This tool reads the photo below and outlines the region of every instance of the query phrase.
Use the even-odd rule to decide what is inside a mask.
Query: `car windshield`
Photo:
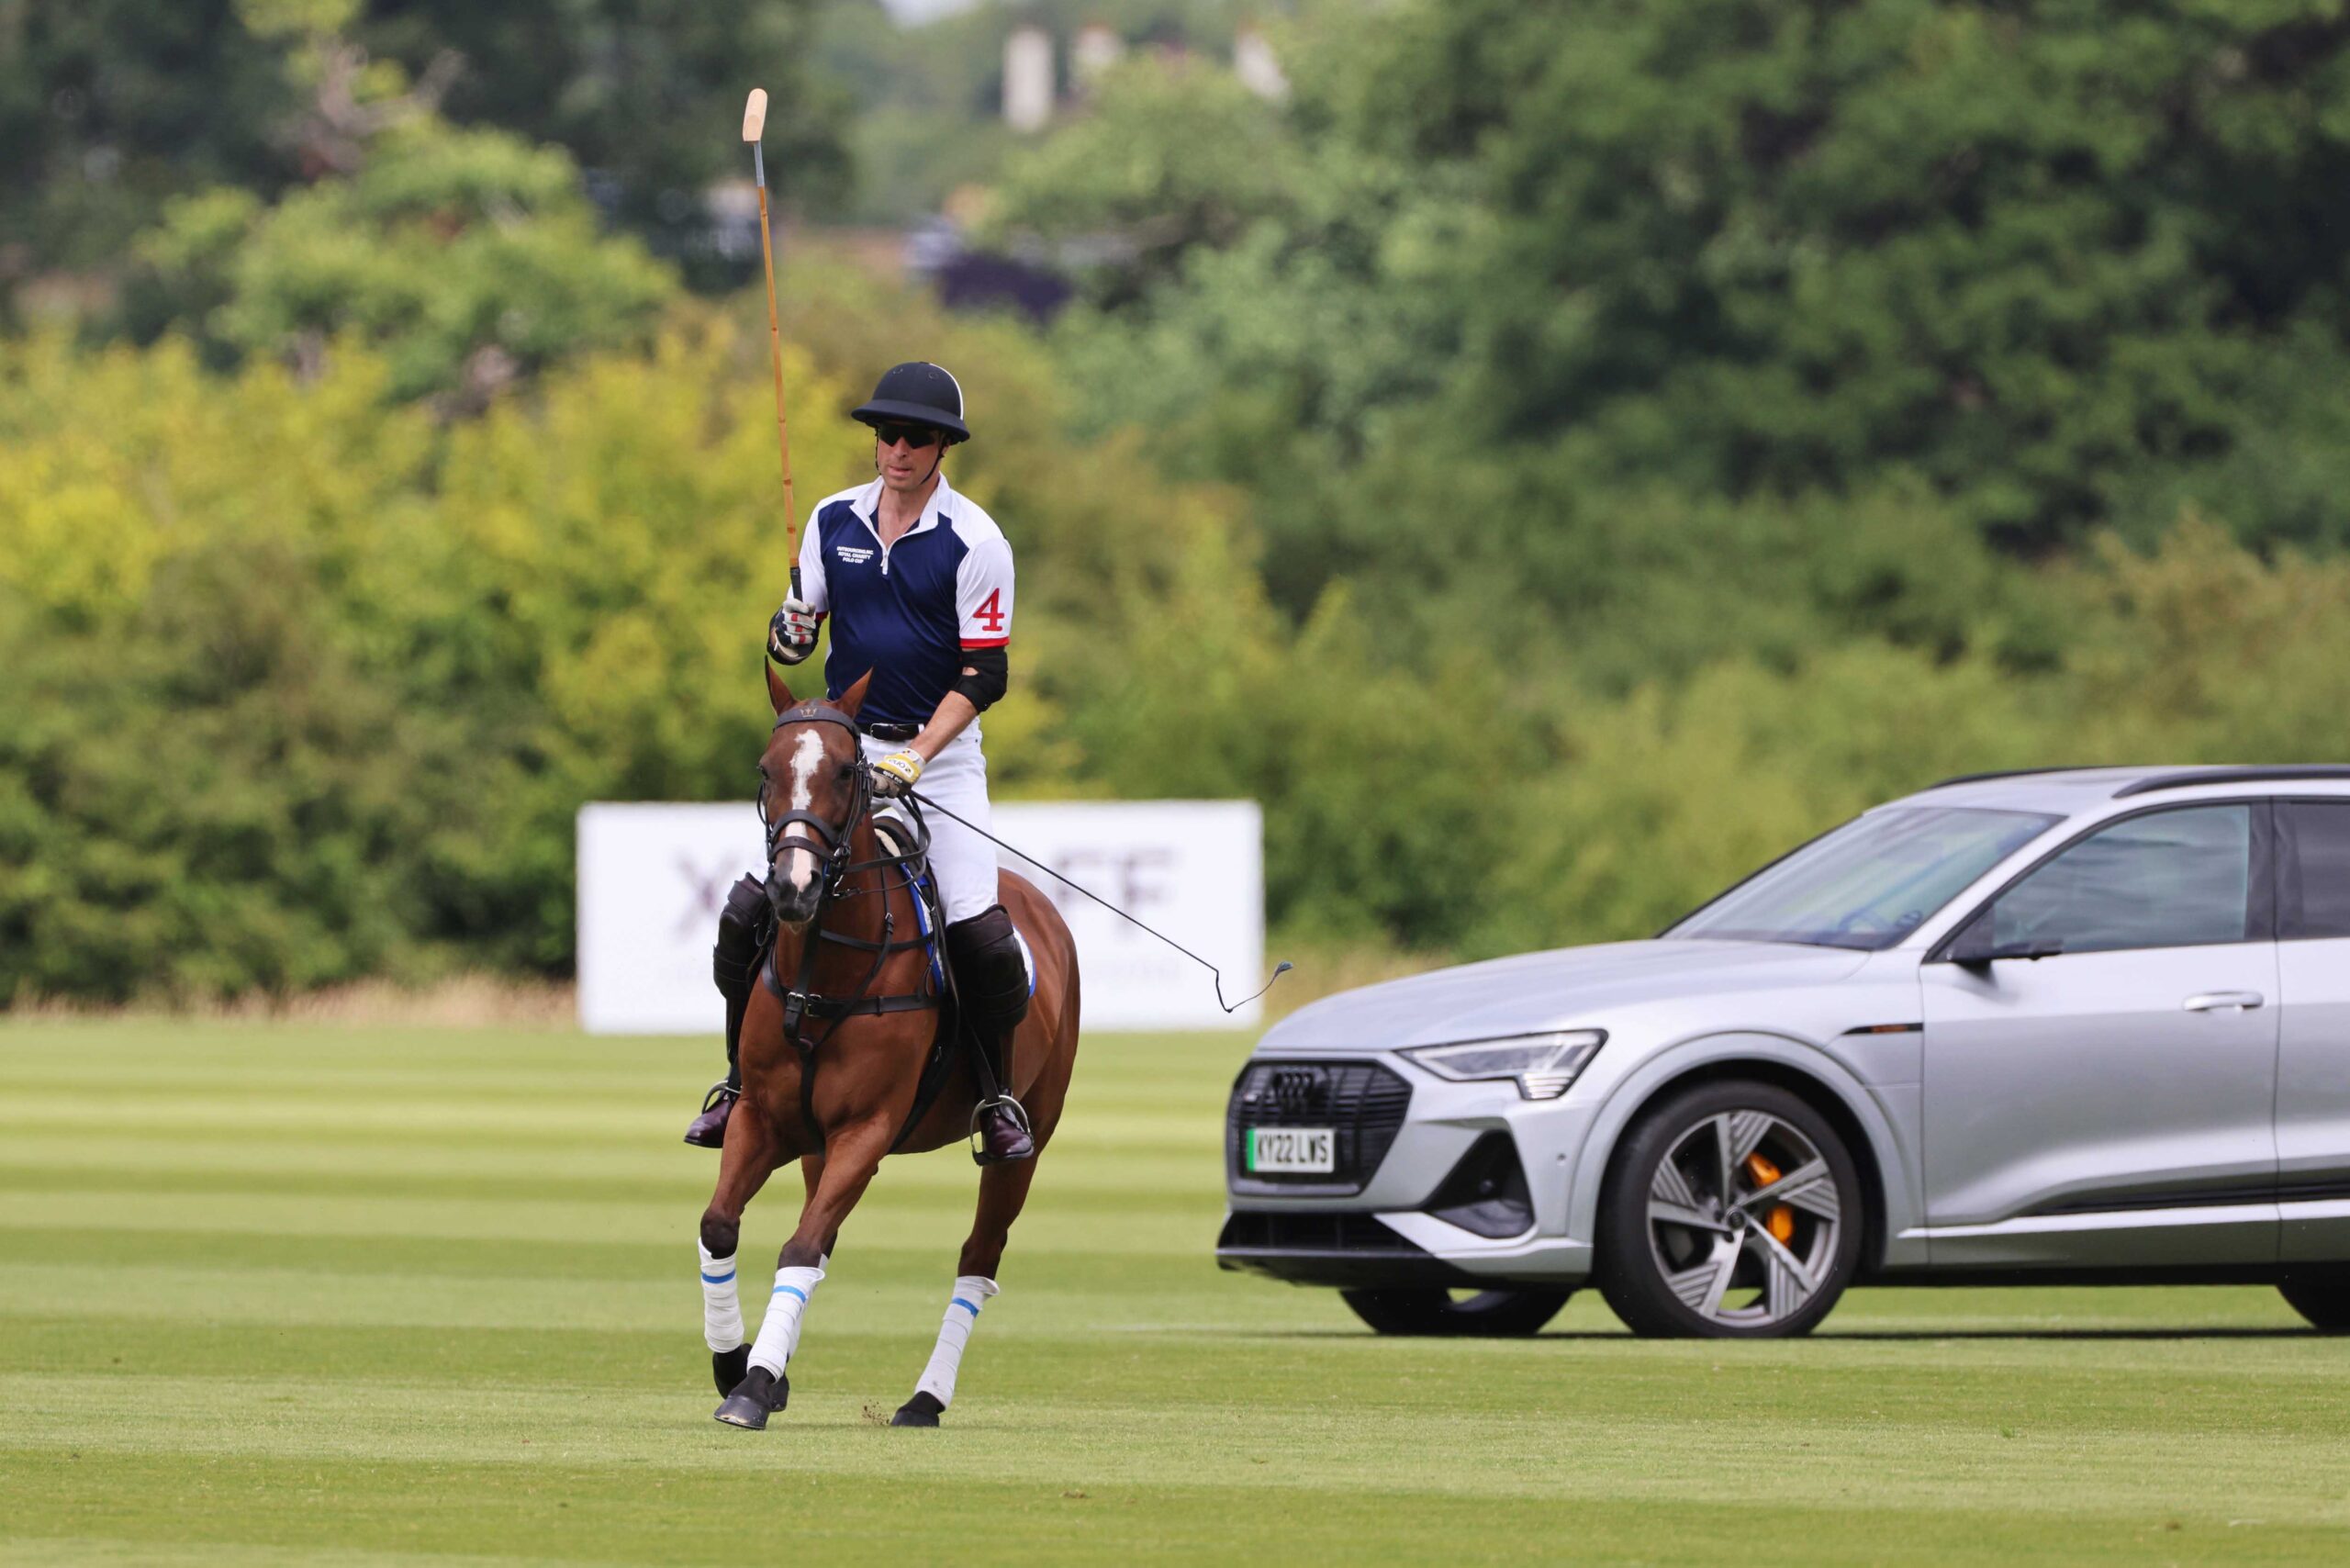
[[[1893,946],[2007,856],[2062,820],[2058,816],[1972,808],[1895,807],[1870,812],[1807,845],[1723,894],[1663,934],[1669,937],[1780,942],[1874,950]]]

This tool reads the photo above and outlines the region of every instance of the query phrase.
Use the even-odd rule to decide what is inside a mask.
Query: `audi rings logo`
[[[1323,1069],[1313,1067],[1275,1068],[1269,1075],[1264,1093],[1279,1112],[1293,1114],[1320,1109],[1326,1103],[1329,1087],[1327,1075]]]

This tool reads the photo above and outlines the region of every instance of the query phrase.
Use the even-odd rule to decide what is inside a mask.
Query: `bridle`
[[[922,894],[914,888],[911,866],[926,855],[931,834],[917,804],[908,801],[915,842],[900,855],[882,851],[866,862],[851,860],[856,826],[869,814],[873,796],[872,777],[853,716],[829,704],[811,699],[778,715],[769,735],[790,724],[834,724],[848,732],[856,749],[850,805],[837,824],[810,811],[796,809],[770,816],[767,798],[769,781],[763,773],[757,808],[765,829],[769,874],[783,851],[802,847],[817,857],[820,869],[817,907],[804,928],[797,978],[787,988],[776,968],[778,932],[767,937],[759,977],[783,1003],[785,1038],[800,1052],[801,1114],[813,1148],[821,1152],[824,1139],[813,1109],[812,1088],[817,1053],[847,1016],[933,1009],[945,1000],[928,991],[880,996],[868,995],[893,954],[928,946],[932,934],[923,930],[898,940],[888,896],[894,887],[885,875],[874,887],[847,891],[845,882],[862,871],[895,869],[920,911]],[[818,996],[809,990],[820,947],[827,943],[871,953],[873,962],[854,994],[846,997]],[[826,917],[838,902],[874,892],[883,894],[879,940],[854,936],[826,929]],[[825,1021],[827,1027],[811,1041],[801,1027],[810,1017]],[[911,1117],[898,1137],[901,1143],[913,1124]]]
[[[849,865],[846,861],[855,827],[870,808],[871,774],[856,738],[861,734],[853,717],[834,707],[811,700],[779,713],[771,728],[771,735],[788,725],[811,723],[835,724],[848,732],[856,753],[853,767],[852,800],[846,815],[838,825],[812,812],[795,809],[772,817],[768,811],[765,776],[756,804],[765,832],[767,865],[772,868],[785,849],[802,848],[812,854],[819,863],[823,899],[829,899],[852,871],[867,868]],[[808,830],[804,834],[792,833],[795,826]]]

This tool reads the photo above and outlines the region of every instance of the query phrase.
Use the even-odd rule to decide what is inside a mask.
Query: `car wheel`
[[[2326,1272],[2293,1276],[2281,1282],[2278,1288],[2285,1300],[2314,1327],[2325,1333],[2350,1333],[2350,1273]]]
[[[1561,1309],[1572,1293],[1567,1290],[1498,1289],[1458,1294],[1440,1287],[1344,1290],[1341,1298],[1369,1326],[1382,1336],[1525,1337],[1538,1333]]]
[[[1828,1120],[1794,1093],[1761,1081],[1730,1080],[1695,1085],[1645,1112],[1618,1143],[1601,1197],[1594,1272],[1609,1306],[1636,1333],[1646,1337],[1777,1338],[1805,1334],[1825,1317],[1856,1271],[1862,1239],[1863,1204],[1857,1166]]]

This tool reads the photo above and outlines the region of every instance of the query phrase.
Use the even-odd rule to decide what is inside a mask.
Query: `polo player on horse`
[[[891,367],[852,417],[874,429],[877,479],[819,502],[801,544],[798,588],[771,620],[767,655],[787,666],[806,660],[827,615],[833,622],[825,684],[832,701],[870,671],[857,721],[877,797],[901,798],[919,782],[925,796],[959,818],[929,817],[929,863],[944,909],[946,946],[966,1028],[986,1056],[979,1081],[1002,1086],[980,1101],[975,1121],[982,1163],[1029,1159],[1035,1151],[1024,1111],[1009,1092],[1010,1042],[1029,1004],[1030,978],[1011,919],[999,901],[995,847],[968,823],[985,827],[990,813],[978,715],[1004,694],[1014,591],[1013,550],[987,512],[949,486],[941,470],[946,448],[969,439],[959,383],[941,366],[918,361]],[[747,875],[728,894],[714,952],[715,980],[725,1001],[728,1077],[711,1089],[684,1140],[703,1147],[722,1147],[731,1110],[741,1092],[740,1032],[759,961],[768,889]]]

